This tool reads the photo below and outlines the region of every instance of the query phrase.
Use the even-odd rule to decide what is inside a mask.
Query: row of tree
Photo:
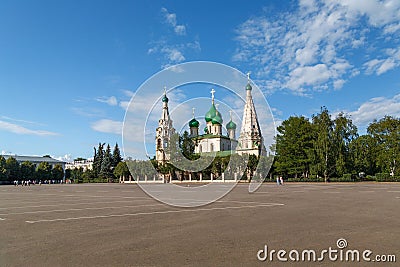
[[[122,158],[120,150],[118,144],[115,145],[113,151],[111,151],[111,147],[108,143],[105,148],[105,143],[99,143],[98,148],[94,147],[93,168],[94,169],[85,171],[81,168],[77,168],[72,170],[66,170],[66,178],[71,179],[77,182],[99,182],[112,181],[117,177],[114,175],[114,171],[118,165],[118,164],[122,162]]]
[[[359,135],[357,128],[349,117],[342,113],[338,114],[334,119],[326,108],[322,107],[320,113],[313,115],[311,119],[301,116],[293,116],[284,121],[277,129],[276,144],[273,148],[276,155],[272,170],[272,172],[290,177],[304,177],[317,176],[324,177],[326,181],[331,177],[342,177],[347,174],[374,175],[378,173],[386,173],[392,176],[400,176],[400,119],[389,116],[376,120],[369,124],[366,135]]]
[[[61,165],[55,165],[54,167],[47,162],[41,162],[36,166],[33,162],[27,161],[20,163],[13,157],[10,157],[6,159],[2,156],[0,156],[0,181],[11,182],[15,180],[23,180],[27,181],[29,180],[33,181],[58,180],[62,180],[64,176],[64,171]]]

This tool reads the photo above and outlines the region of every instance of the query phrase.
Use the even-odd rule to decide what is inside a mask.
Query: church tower
[[[164,87],[164,95],[162,99],[163,106],[161,118],[159,120],[159,125],[156,130],[156,160],[160,163],[164,164],[166,162],[170,160],[170,155],[168,151],[168,147],[170,139],[175,130],[172,125],[172,121],[169,114],[168,103],[169,100],[166,95],[166,87]]]
[[[226,126],[226,128],[228,133],[228,137],[231,139],[235,140],[236,138],[236,125],[232,120],[232,111],[228,112],[230,113],[230,120]]]
[[[197,137],[199,134],[199,126],[200,122],[195,119],[195,113],[194,115],[195,108],[193,108],[193,117],[191,121],[189,123],[190,133],[190,137]]]
[[[263,139],[256,112],[252,96],[252,87],[250,83],[250,73],[247,74],[248,80],[246,87],[246,101],[244,109],[241,129],[240,134],[238,141],[237,152],[239,154],[253,154],[257,156],[261,155],[264,148]]]

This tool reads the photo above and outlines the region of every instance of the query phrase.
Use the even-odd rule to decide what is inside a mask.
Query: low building
[[[90,159],[76,160],[75,160],[72,162],[67,162],[66,165],[66,169],[77,169],[81,168],[84,170],[82,171],[92,170],[93,168],[93,158]]]
[[[30,162],[34,164],[37,167],[40,163],[45,162],[49,163],[53,168],[57,165],[61,165],[64,171],[65,171],[66,166],[66,162],[58,160],[55,159],[50,157],[44,156],[45,157],[35,156],[28,156],[10,155],[2,155],[6,160],[11,157],[16,159],[20,164],[24,162]]]

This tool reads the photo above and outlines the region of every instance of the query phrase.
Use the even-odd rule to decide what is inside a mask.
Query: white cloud
[[[375,73],[379,75],[400,66],[400,49],[399,45],[400,23],[400,1],[386,0],[381,1],[325,0],[321,1],[301,0],[297,8],[291,11],[271,16],[267,13],[261,16],[252,17],[237,27],[236,32],[236,40],[238,45],[232,60],[248,62],[253,66],[253,71],[256,75],[256,81],[265,86],[263,90],[275,90],[288,89],[297,94],[306,94],[311,91],[329,88],[339,89],[349,79],[360,73],[360,69],[369,74]],[[361,52],[370,60],[363,65],[357,66],[357,62],[352,62],[353,54]],[[394,52],[390,55],[384,50],[389,47]],[[386,53],[386,57],[376,58],[377,55]],[[368,36],[373,29],[374,35]]]
[[[181,25],[177,24],[177,20],[176,15],[175,13],[169,13],[167,9],[163,7],[161,10],[162,13],[165,19],[165,22],[173,28],[175,33],[178,35],[185,35],[186,33],[186,27],[183,25]]]
[[[50,156],[53,158],[57,160],[63,161],[66,162],[71,162],[73,161],[72,156],[71,154],[66,154],[63,156]]]
[[[132,97],[134,94],[134,92],[130,90],[122,90],[122,92],[123,92],[125,96],[130,97]]]
[[[346,113],[350,115],[357,126],[365,126],[370,123],[375,119],[380,119],[387,115],[396,117],[400,117],[400,93],[391,98],[379,97],[373,98],[364,103],[360,105],[358,109],[354,111],[347,111]]]
[[[118,102],[115,96],[110,96],[112,97],[102,97],[96,98],[96,101],[103,103],[105,103],[111,106],[115,106],[119,103]]]
[[[181,51],[180,51],[176,48],[170,48],[166,47],[166,48],[161,49],[161,52],[165,53],[167,57],[167,58],[170,62],[175,63],[181,62],[185,60],[185,58],[182,53]]]
[[[91,124],[91,128],[96,131],[105,133],[120,134],[122,133],[122,122],[108,119],[103,119],[96,121]]]
[[[155,42],[153,47],[148,50],[148,54],[161,54],[163,58],[162,68],[167,68],[178,63],[180,63],[186,60],[185,54],[190,51],[194,52],[198,52],[201,50],[200,45],[201,44],[197,41],[184,43],[182,44],[171,45],[164,41],[158,41],[160,42]]]
[[[55,136],[60,135],[57,133],[48,131],[40,130],[35,130],[29,129],[25,127],[12,123],[0,120],[0,130],[2,130],[18,134],[27,135],[47,136]]]
[[[392,69],[400,66],[400,47],[396,49],[386,49],[385,53],[386,58],[382,58],[378,59],[377,58],[367,61],[363,66],[367,75],[368,73],[369,75],[373,74],[380,75]]]

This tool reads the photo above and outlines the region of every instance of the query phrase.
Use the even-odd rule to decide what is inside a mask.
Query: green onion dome
[[[169,100],[165,94],[164,95],[162,99],[162,102],[167,102],[167,104]]]
[[[223,122],[222,116],[221,116],[220,112],[216,111],[216,115],[212,118],[212,124],[220,124],[220,126]]]
[[[236,128],[236,124],[231,120],[226,126],[227,131],[228,130],[233,129],[235,130]]]
[[[249,82],[246,86],[246,90],[252,90],[252,87]]]
[[[205,118],[206,122],[208,122],[212,121],[212,120],[216,115],[216,109],[214,104],[212,104],[212,105],[207,113],[206,112]]]
[[[204,131],[207,135],[208,131],[208,128],[206,127],[205,126]]]
[[[189,123],[189,127],[193,128],[192,127],[198,128],[199,126],[199,121],[197,121],[194,117]]]

